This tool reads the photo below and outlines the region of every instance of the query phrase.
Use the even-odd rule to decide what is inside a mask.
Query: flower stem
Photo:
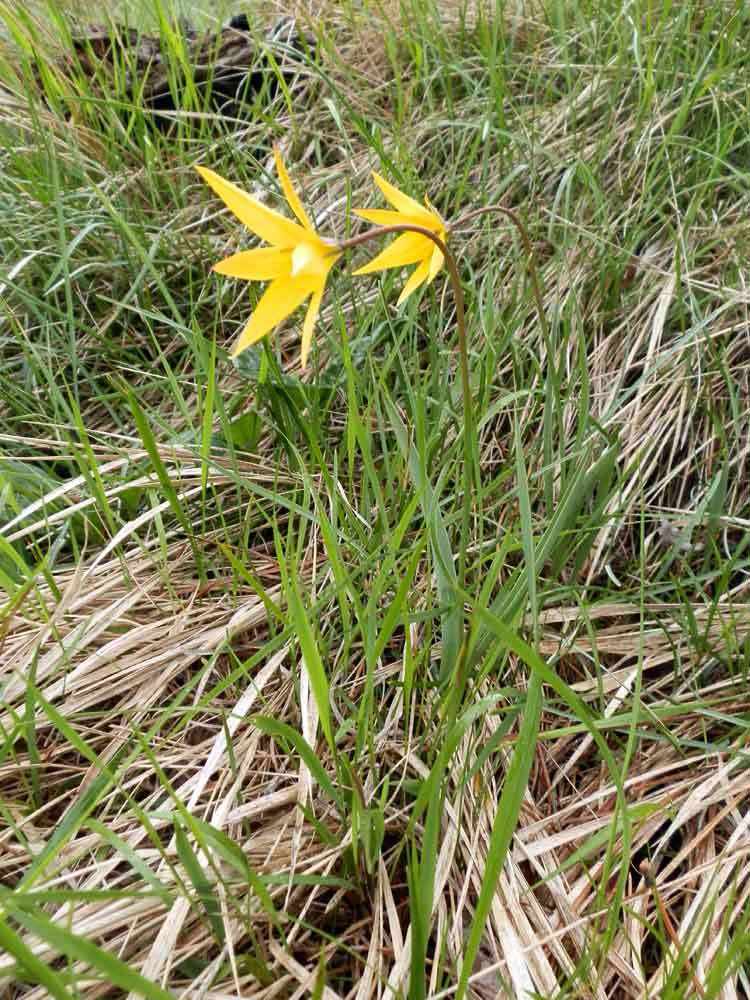
[[[489,205],[470,212],[450,225],[449,230],[453,231],[486,214],[496,213],[503,214],[513,223],[520,235],[526,254],[526,266],[532,286],[540,327],[547,351],[551,349],[548,326],[545,313],[541,278],[534,257],[534,253],[527,230],[516,213],[509,209],[499,205]]]
[[[467,589],[465,577],[466,567],[466,557],[469,541],[472,505],[478,480],[475,474],[473,445],[474,439],[474,421],[468,355],[468,343],[465,314],[464,296],[455,259],[442,239],[430,229],[410,223],[381,226],[371,229],[338,244],[337,250],[342,251],[354,248],[372,239],[393,233],[412,232],[420,234],[431,240],[443,254],[452,286],[456,310],[463,408],[463,428],[459,428],[463,443],[464,465],[464,482],[462,527],[458,565],[458,580],[461,587]]]

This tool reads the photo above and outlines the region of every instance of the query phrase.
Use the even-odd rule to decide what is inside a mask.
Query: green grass
[[[315,43],[297,57],[299,86],[265,84],[242,121],[218,121],[188,83],[183,114],[165,135],[109,74],[92,79],[59,69],[78,20],[44,5],[4,5],[0,70],[0,442],[0,696],[0,980],[19,996],[333,996],[750,997],[747,840],[750,626],[748,253],[750,249],[750,14],[743,3],[593,2],[460,5],[429,0],[328,4],[300,25]],[[261,290],[211,273],[212,263],[254,243],[191,169],[201,162],[285,211],[270,152],[276,142],[319,230],[341,240],[359,228],[349,208],[382,203],[369,177],[373,168],[450,219],[490,203],[514,210],[528,229],[543,283],[544,332],[517,231],[498,215],[451,234],[466,294],[478,467],[468,546],[461,546],[465,472],[454,302],[445,275],[396,310],[403,274],[350,279],[372,246],[346,256],[329,283],[308,373],[299,371],[299,316],[233,363],[228,355]],[[128,7],[128,20],[163,36],[176,85],[185,54],[170,5]],[[277,17],[269,6],[255,16],[259,39]],[[656,888],[638,870],[648,860]]]

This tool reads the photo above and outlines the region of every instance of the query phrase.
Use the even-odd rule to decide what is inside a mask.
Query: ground
[[[186,80],[185,11],[155,2],[120,12],[160,42],[179,111],[159,122],[127,84],[128,64],[92,76],[70,72],[71,38],[92,18],[112,30],[112,12],[46,4],[1,5],[0,582],[3,588],[0,729],[0,979],[14,997],[496,997],[750,997],[749,573],[750,231],[750,11],[742,1],[448,3],[444,0],[257,5],[246,11],[264,70],[244,108],[220,119]],[[349,209],[384,206],[372,169],[450,222],[488,204],[512,211],[531,243],[506,214],[485,215],[448,233],[466,299],[471,410],[464,410],[455,300],[445,270],[398,308],[405,270],[352,278],[374,245],[347,252],[329,278],[307,371],[300,369],[301,311],[235,361],[229,355],[264,286],[217,275],[212,264],[258,243],[199,178],[194,165],[208,166],[291,218],[273,163],[275,143],[318,231],[336,242],[367,227]],[[301,45],[267,34],[292,13]],[[218,27],[207,13],[196,30]]]

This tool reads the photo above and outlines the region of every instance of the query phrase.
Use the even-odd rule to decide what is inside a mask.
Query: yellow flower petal
[[[208,169],[198,167],[200,175],[224,201],[246,226],[272,245],[236,254],[214,266],[219,273],[252,280],[271,280],[240,336],[233,352],[233,357],[262,338],[292,313],[312,294],[312,299],[306,314],[302,334],[302,365],[306,366],[315,322],[319,311],[327,274],[341,255],[339,248],[321,239],[314,230],[290,181],[278,151],[273,149],[282,187],[292,210],[303,225],[299,225],[263,205],[256,199]]]
[[[374,259],[352,273],[360,275],[388,268],[419,264],[409,278],[398,300],[400,305],[422,284],[433,279],[444,263],[444,254],[428,236],[407,232],[401,235]],[[397,211],[375,209],[355,210],[356,214],[371,222],[385,226],[403,224],[418,225],[428,229],[445,243],[447,236],[445,224],[431,204],[425,198],[426,208],[400,191],[374,172],[373,177],[384,196]]]
[[[302,243],[295,247],[292,253],[292,276],[296,277],[304,275],[310,277],[324,277],[330,267],[327,261],[328,249],[324,244]]]
[[[278,149],[274,146],[274,157],[282,188],[288,203],[297,218],[308,231],[313,232],[313,227],[311,222],[304,209],[287,173]]]
[[[427,208],[436,219],[440,220],[441,228],[444,228],[444,223],[440,215],[436,209],[432,204],[427,196],[425,196],[424,201]]]
[[[271,283],[258,303],[243,331],[232,354],[234,358],[249,346],[259,340],[299,307],[320,283],[308,279],[278,278]]]
[[[438,273],[443,265],[444,261],[444,255],[440,249],[434,244],[430,261],[428,282],[432,281]]]
[[[266,241],[279,247],[290,247],[310,237],[308,231],[265,205],[249,194],[209,169],[198,166],[197,171],[234,214],[253,232]]]
[[[413,272],[404,287],[397,301],[397,306],[402,305],[421,284],[429,279],[430,266],[430,262],[427,258]]]
[[[411,223],[422,226],[432,231],[437,232],[441,229],[442,224],[437,216],[428,223],[422,219],[413,219],[407,218],[404,214],[392,210],[382,209],[354,209],[354,214],[368,221],[381,225],[389,225]]]
[[[292,255],[289,249],[278,249],[274,247],[264,247],[238,253],[215,264],[213,270],[220,274],[247,280],[268,280],[290,275],[292,271]]]
[[[371,273],[375,271],[404,266],[424,260],[430,254],[430,250],[434,245],[429,238],[418,233],[406,232],[397,237],[394,241],[372,260],[353,272],[354,275],[361,275]]]
[[[373,171],[373,178],[388,202],[399,212],[412,217],[413,221],[424,220],[425,226],[435,221],[434,214],[416,201],[392,185],[379,175]],[[402,217],[401,222],[406,221]],[[421,221],[417,224],[424,224]]]
[[[306,368],[312,339],[313,330],[320,308],[323,291],[322,285],[320,290],[314,292],[310,301],[305,318],[302,332],[301,345],[301,366],[303,370]]]

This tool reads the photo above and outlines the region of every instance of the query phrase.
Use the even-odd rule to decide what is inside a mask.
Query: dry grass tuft
[[[301,109],[283,99],[227,136],[176,135],[149,164],[135,125],[122,133],[121,168],[109,167],[114,135],[75,125],[8,84],[0,101],[4,134],[18,136],[8,177],[44,134],[50,161],[33,164],[13,204],[25,231],[9,240],[0,412],[8,471],[3,471],[0,756],[0,875],[7,921],[29,952],[84,999],[137,994],[48,928],[91,942],[176,998],[394,998],[414,990],[415,912],[431,912],[422,996],[453,997],[490,859],[492,828],[526,705],[529,665],[497,640],[476,658],[454,719],[433,680],[443,649],[435,524],[453,537],[461,485],[456,468],[451,305],[429,299],[409,317],[397,316],[375,285],[343,287],[323,310],[317,382],[300,383],[293,326],[277,338],[279,369],[233,370],[210,346],[228,344],[252,303],[207,275],[206,263],[243,243],[192,179],[191,162],[227,159],[269,196],[267,133],[274,128],[316,218],[343,236],[347,204],[371,202],[367,175],[373,166],[421,183],[448,217],[460,202],[498,201],[524,215],[541,265],[550,338],[543,338],[515,239],[503,225],[478,224],[460,258],[470,297],[482,488],[471,554],[477,607],[501,608],[578,700],[547,684],[534,763],[470,979],[470,997],[749,997],[750,791],[747,732],[750,331],[746,277],[748,198],[737,182],[743,146],[734,115],[747,90],[730,49],[685,103],[700,44],[674,8],[667,29],[638,37],[664,76],[637,77],[618,12],[555,26],[534,3],[499,28],[507,43],[491,70],[486,36],[498,27],[479,7],[408,5],[349,6],[324,2],[295,12],[322,40]],[[430,812],[414,803],[442,766],[432,896],[415,901],[414,858],[428,857]],[[293,605],[297,593],[329,683],[336,757],[323,735],[311,661]],[[51,995],[16,953],[0,958],[0,981],[26,1000]],[[519,427],[532,523],[526,526],[513,438]],[[583,499],[553,545],[546,534],[576,489]],[[408,427],[411,455],[402,455],[391,422],[396,412]],[[43,193],[67,241],[84,233],[62,259]],[[539,562],[525,591],[528,530]],[[430,478],[428,502],[412,480],[418,463]],[[430,18],[442,17],[443,35],[430,43]],[[342,362],[341,330],[358,368]],[[694,166],[700,154],[712,165],[708,180]],[[306,759],[290,730],[315,749]]]

